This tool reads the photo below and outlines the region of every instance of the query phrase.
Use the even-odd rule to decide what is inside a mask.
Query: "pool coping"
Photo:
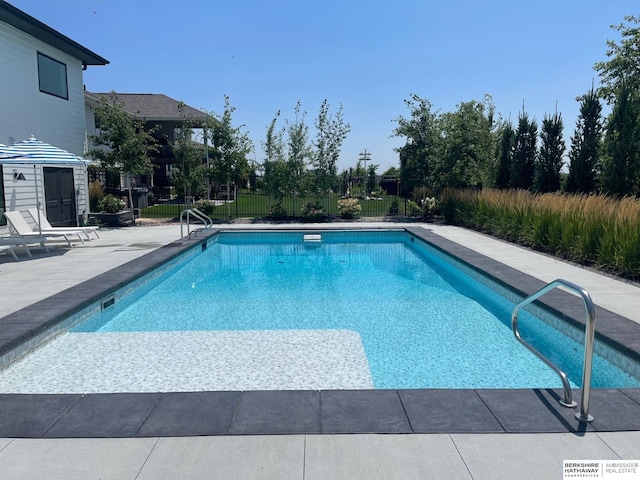
[[[562,407],[557,401],[562,392],[553,389],[365,390],[275,391],[72,394],[0,394],[0,437],[25,438],[48,438],[91,437],[110,438],[160,436],[296,434],[375,433],[519,433],[611,431],[640,431],[640,389],[591,389],[590,412],[596,420],[589,424],[580,423],[574,417],[575,410]],[[35,304],[0,319],[4,332],[0,338],[0,355],[26,344],[59,324],[70,314],[97,302],[160,265],[199,245],[226,228],[216,228],[197,238],[176,241]],[[404,230],[500,283],[528,295],[545,285],[542,281],[442,237],[423,227],[404,227],[388,226],[366,230]],[[640,359],[640,324],[597,306],[597,337],[622,349],[629,356]],[[544,297],[544,303],[572,324],[579,325],[585,321],[574,317],[575,297],[560,290]],[[295,231],[337,230],[321,226],[291,226],[272,228],[265,226],[264,230]],[[338,230],[364,230],[350,224]]]

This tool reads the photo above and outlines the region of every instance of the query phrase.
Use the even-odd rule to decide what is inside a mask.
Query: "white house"
[[[85,153],[86,130],[83,72],[88,66],[109,64],[107,60],[6,2],[0,0],[0,63],[2,70],[0,77],[0,144],[10,145],[33,137],[79,156]],[[53,225],[75,225],[79,215],[88,210],[88,187],[83,166],[63,165],[53,167],[36,163],[36,168],[29,164],[0,167],[0,210],[21,210],[35,206],[35,184],[45,196],[42,206]],[[56,210],[56,205],[69,204],[77,205],[75,209]],[[36,181],[15,181],[22,177],[33,179],[35,169]],[[74,188],[67,188],[70,181]]]

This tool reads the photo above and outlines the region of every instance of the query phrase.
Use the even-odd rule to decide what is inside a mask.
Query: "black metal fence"
[[[386,195],[352,198],[345,202],[345,197],[333,194],[322,197],[294,196],[285,198],[278,202],[272,196],[249,190],[241,190],[226,198],[220,198],[208,200],[178,199],[150,204],[147,208],[138,208],[139,217],[146,218],[179,219],[181,213],[186,209],[195,207],[202,211],[213,219],[224,220],[232,220],[240,218],[264,218],[274,220],[316,220],[320,221],[335,218],[374,218],[419,216],[420,212],[411,201],[395,195]]]
[[[261,177],[252,177],[242,190],[232,184],[227,192],[226,185],[220,185],[211,189],[210,199],[197,199],[178,196],[178,192],[172,186],[162,186],[162,195],[153,181],[149,182],[150,177],[135,177],[131,194],[134,208],[138,217],[177,220],[185,209],[196,207],[212,218],[224,221],[242,218],[263,218],[273,220],[323,220],[341,218],[420,217],[421,211],[417,204],[402,194],[399,177],[381,176],[344,176],[340,177],[339,193],[333,193],[323,196],[294,195],[278,199],[261,191]],[[98,169],[90,169],[88,182],[100,185],[101,195],[110,194],[122,199],[128,207],[130,191],[126,188],[127,178],[119,173]],[[91,207],[93,212],[97,203],[92,197],[90,188]]]

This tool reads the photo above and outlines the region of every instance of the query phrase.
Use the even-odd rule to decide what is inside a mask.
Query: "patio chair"
[[[13,246],[11,245],[0,245],[0,252],[7,251],[10,253],[13,258],[17,261],[19,260],[16,254],[13,249]]]
[[[49,251],[45,244],[45,237],[37,236],[27,239],[22,238],[18,237],[8,237],[2,236],[0,239],[0,251],[8,250],[8,251],[12,256],[15,260],[19,260],[14,250],[14,247],[22,246],[28,257],[32,257],[31,251],[29,250],[28,243],[39,243],[43,249],[47,252]]]
[[[42,233],[43,232],[48,231],[54,232],[59,231],[65,231],[74,232],[78,231],[84,234],[87,240],[90,240],[89,232],[93,232],[96,236],[96,238],[100,238],[97,231],[99,227],[98,226],[78,227],[55,227],[50,224],[44,213],[41,210],[38,218],[38,210],[35,208],[31,208],[26,210],[37,226],[39,220]]]
[[[5,211],[4,215],[8,222],[9,228],[16,236],[25,240],[29,240],[33,243],[37,241],[39,244],[40,240],[35,240],[42,238],[48,239],[58,237],[64,239],[70,247],[74,247],[68,236],[77,235],[80,241],[84,243],[80,232],[78,231],[73,232],[69,231],[55,231],[57,232],[45,231],[39,232],[32,229],[19,211]]]

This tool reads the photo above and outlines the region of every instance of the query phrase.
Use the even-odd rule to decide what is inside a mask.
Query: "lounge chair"
[[[98,230],[99,226],[77,227],[55,227],[50,224],[44,213],[40,210],[40,216],[38,216],[38,210],[35,208],[29,208],[27,211],[37,226],[39,220],[39,222],[42,232],[46,232],[51,231],[51,232],[62,231],[74,232],[78,231],[84,234],[87,240],[90,240],[89,232],[93,232],[96,236],[96,238],[99,238]]]
[[[45,244],[46,238],[41,236],[35,236],[28,239],[17,237],[0,237],[0,251],[7,250],[12,255],[15,260],[19,260],[14,250],[14,247],[22,246],[28,257],[32,257],[31,253],[28,246],[29,243],[39,243],[43,249],[47,252],[49,251]]]
[[[4,215],[7,219],[9,225],[10,231],[14,233],[17,237],[33,242],[40,241],[35,239],[45,237],[45,239],[58,237],[62,237],[70,247],[74,247],[68,236],[77,235],[80,241],[84,243],[81,232],[77,231],[72,232],[68,231],[55,231],[57,232],[45,231],[39,232],[32,229],[19,211],[5,211]]]
[[[11,245],[0,245],[0,252],[5,251],[5,250],[9,252],[13,258],[17,261],[19,260],[16,254],[13,249],[13,246]]]

